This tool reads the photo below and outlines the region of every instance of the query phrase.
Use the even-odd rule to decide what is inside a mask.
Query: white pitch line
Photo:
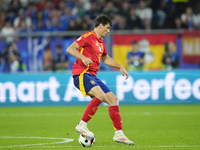
[[[36,117],[45,116],[46,117],[51,116],[49,117],[56,116],[72,116],[75,114],[69,113],[13,113],[7,114],[3,113],[1,114],[0,112],[0,117]],[[74,115],[82,115],[82,113],[77,113]]]
[[[131,146],[134,147],[156,147],[171,148],[177,147],[182,148],[180,147],[185,148],[187,147],[190,148],[200,147],[200,145],[195,146],[193,145],[176,145],[178,146],[174,145],[160,145],[158,146]],[[77,147],[83,147],[81,146],[36,146],[39,147],[54,148],[65,148],[66,147],[67,148],[72,147],[70,148]],[[94,147],[103,147],[101,148],[106,147],[132,147],[130,146],[91,146]]]
[[[109,147],[157,147],[161,148],[159,147],[168,148],[173,148],[177,147],[182,148],[188,148],[186,147],[191,148],[200,147],[200,145],[195,145],[197,146],[193,145],[162,145],[154,146],[148,145],[150,146],[91,146],[94,147],[102,147],[100,148],[106,147],[104,148]],[[54,148],[67,148],[72,147],[70,148],[77,147],[83,147],[81,146],[36,146],[39,147]]]
[[[7,136],[0,136],[0,138],[24,138],[28,139],[26,138],[35,139],[44,139],[53,140],[51,139],[56,140],[62,140],[62,141],[47,143],[42,143],[30,144],[16,145],[4,146],[0,146],[0,148],[7,148],[18,147],[33,146],[39,146],[52,144],[56,144],[67,143],[73,141],[74,141],[74,139],[62,138],[47,137],[21,137]]]
[[[0,148],[7,148],[20,147],[33,146],[38,147],[55,148],[67,148],[72,147],[70,148],[77,147],[83,147],[81,146],[59,146],[61,145],[55,146],[45,146],[51,144],[56,144],[67,143],[75,140],[73,139],[63,138],[47,137],[22,137],[6,136],[0,136],[0,138],[22,138],[39,139],[46,139],[53,140],[51,139],[56,140],[63,140],[63,141],[47,143],[28,144],[18,145],[2,146],[0,146]],[[154,147],[173,148],[177,147],[182,148],[193,148],[200,147],[200,145],[159,145],[155,146],[157,145],[152,146],[154,145],[150,145],[148,146],[132,146],[135,147]],[[112,147],[132,147],[130,146],[94,146],[92,147],[97,147],[97,148],[99,147],[101,148],[106,147],[104,148],[109,147],[107,148]]]
[[[4,113],[0,113],[0,117],[38,117],[43,116],[47,117],[58,116],[75,116],[79,115],[79,116],[83,114],[81,113],[12,113],[8,114]],[[200,115],[200,112],[164,112],[160,113],[146,112],[139,112],[141,113],[135,112],[131,112],[127,113],[121,113],[124,115],[142,115],[146,116],[151,115]],[[102,112],[97,114],[98,115],[103,115],[107,114],[107,112],[103,113]]]

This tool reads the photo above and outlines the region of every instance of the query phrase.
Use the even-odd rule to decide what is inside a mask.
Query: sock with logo
[[[86,109],[83,115],[81,120],[85,121],[83,122],[88,122],[96,112],[98,110],[98,106],[103,102],[101,100],[95,97],[93,100],[91,100]]]
[[[108,107],[109,115],[113,123],[114,128],[115,132],[117,130],[122,130],[122,121],[121,116],[119,112],[119,106],[117,105],[113,106],[110,106]]]

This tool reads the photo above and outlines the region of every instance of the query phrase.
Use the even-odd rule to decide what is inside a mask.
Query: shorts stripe
[[[85,88],[83,83],[83,79],[84,75],[87,71],[89,68],[89,64],[88,67],[80,74],[79,79],[79,86],[80,90],[85,97],[87,96],[91,96],[87,94],[86,93]]]
[[[84,49],[85,48],[81,47],[81,52],[80,53],[82,54]]]

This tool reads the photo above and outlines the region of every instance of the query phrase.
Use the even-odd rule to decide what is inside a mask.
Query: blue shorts
[[[102,82],[102,81],[93,75],[86,73],[82,74],[73,76],[74,82],[74,84],[76,87],[77,88],[82,92],[84,96],[92,96],[87,94],[90,90],[91,89],[96,86],[100,86],[101,88],[104,92],[105,93],[112,91]]]

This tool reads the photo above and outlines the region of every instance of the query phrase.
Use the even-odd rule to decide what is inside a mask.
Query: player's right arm
[[[87,66],[92,63],[93,63],[91,59],[87,57],[86,57],[78,52],[77,49],[81,48],[80,47],[76,42],[74,42],[67,48],[67,52],[73,56],[81,60],[82,60],[83,63]]]

